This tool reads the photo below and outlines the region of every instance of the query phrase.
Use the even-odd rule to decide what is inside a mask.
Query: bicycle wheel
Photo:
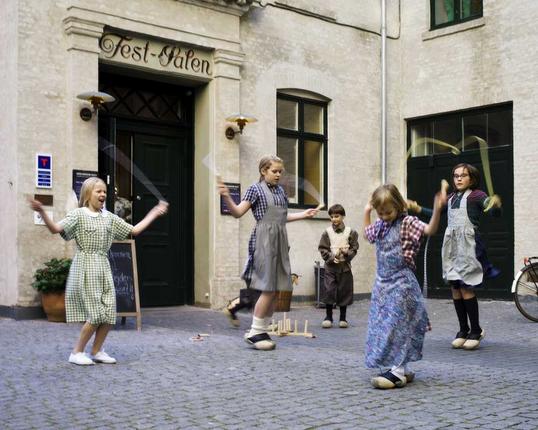
[[[516,281],[514,296],[515,303],[519,311],[527,318],[535,322],[538,322],[538,263],[531,263],[522,269]]]

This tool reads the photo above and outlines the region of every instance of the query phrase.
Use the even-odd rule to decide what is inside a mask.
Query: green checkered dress
[[[116,323],[116,311],[115,292],[112,274],[107,254],[113,240],[125,240],[131,232],[133,227],[117,216],[107,211],[96,213],[85,207],[72,210],[59,224],[64,228],[60,235],[66,240],[76,239],[77,251],[72,262],[66,287],[66,316],[67,322],[88,322],[95,325]]]

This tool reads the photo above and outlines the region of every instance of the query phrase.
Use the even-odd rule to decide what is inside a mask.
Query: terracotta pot
[[[65,291],[58,293],[41,293],[42,306],[47,316],[48,321],[55,322],[66,322],[65,297]]]

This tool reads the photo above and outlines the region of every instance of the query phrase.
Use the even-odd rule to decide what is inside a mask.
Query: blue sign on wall
[[[36,188],[52,188],[52,156],[49,154],[36,154]]]

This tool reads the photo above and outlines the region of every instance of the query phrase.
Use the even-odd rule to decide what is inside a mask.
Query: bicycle
[[[538,257],[530,257],[524,259],[524,266],[517,274],[512,284],[512,289],[511,289],[516,306],[523,316],[532,321],[538,322]]]

